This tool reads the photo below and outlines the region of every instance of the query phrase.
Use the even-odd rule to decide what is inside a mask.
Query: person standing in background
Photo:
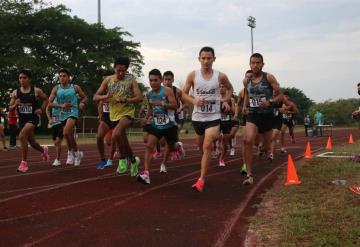
[[[305,115],[304,120],[304,126],[305,132],[305,136],[308,137],[308,128],[310,128],[311,124],[311,120],[309,115],[307,115],[309,114]]]

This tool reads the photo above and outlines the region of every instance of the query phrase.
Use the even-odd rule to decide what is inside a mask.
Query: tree
[[[304,116],[308,113],[309,109],[314,103],[311,99],[306,96],[302,90],[292,87],[289,88],[285,87],[287,88],[282,88],[282,92],[286,91],[289,92],[290,97],[292,100],[297,106],[299,110],[299,114],[297,114],[296,118],[298,123],[303,123]]]
[[[77,17],[69,16],[69,10],[63,5],[52,6],[41,1],[9,0],[0,1],[0,52],[1,56],[0,63],[0,104],[5,105],[9,100],[8,95],[11,90],[17,87],[17,71],[22,68],[30,68],[34,75],[33,82],[42,88],[48,95],[53,85],[54,76],[59,68],[67,68],[73,74],[73,81],[84,89],[90,98],[96,90],[100,84],[102,71],[110,68],[115,56],[128,56],[132,60],[130,71],[137,76],[140,76],[143,63],[143,58],[138,50],[140,43],[129,41],[131,34],[118,27],[109,29],[100,24],[89,24]],[[96,114],[96,107],[91,100],[84,114]]]

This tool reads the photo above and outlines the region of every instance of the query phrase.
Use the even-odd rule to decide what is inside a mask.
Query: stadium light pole
[[[101,24],[101,0],[98,0],[98,24]]]
[[[252,16],[250,16],[247,18],[248,22],[248,26],[250,27],[251,31],[251,54],[253,54],[253,30],[256,26],[256,18]]]

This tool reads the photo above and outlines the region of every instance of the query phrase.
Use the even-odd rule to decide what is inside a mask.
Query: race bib
[[[290,114],[283,114],[283,118],[285,119],[289,119],[288,120],[292,118],[292,115]]]
[[[33,112],[32,104],[20,104],[18,107],[19,113],[22,114],[32,114]]]
[[[154,117],[154,121],[155,125],[165,125],[169,123],[170,121],[169,116],[166,114],[159,114]]]
[[[215,101],[205,101],[204,105],[200,106],[200,111],[203,113],[215,113]]]
[[[108,113],[109,111],[109,104],[107,103],[103,103],[103,112]]]
[[[228,114],[222,113],[221,116],[221,121],[230,121],[231,120],[231,116]]]
[[[63,111],[61,112],[66,113],[71,113],[72,112],[72,108],[68,109],[65,108],[61,110]]]
[[[260,107],[260,103],[265,100],[266,100],[266,97],[264,95],[261,95],[257,96],[253,96],[249,98],[249,103],[251,108],[258,108]]]
[[[56,116],[52,116],[52,121],[55,122],[55,123],[60,121],[60,116],[58,115],[54,115]]]

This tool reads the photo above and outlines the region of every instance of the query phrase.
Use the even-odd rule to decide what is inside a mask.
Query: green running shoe
[[[247,173],[247,171],[246,164],[244,163],[241,169],[241,173],[242,175],[246,175]]]
[[[247,176],[245,180],[243,182],[244,185],[252,185],[253,183],[253,178],[250,174],[250,176]]]
[[[134,158],[134,162],[131,163],[130,172],[132,177],[133,176],[137,176],[138,172],[138,168],[140,163],[140,158],[136,156]]]
[[[127,158],[123,158],[125,159],[121,159],[120,158],[118,167],[116,171],[118,173],[125,173],[127,170]]]

